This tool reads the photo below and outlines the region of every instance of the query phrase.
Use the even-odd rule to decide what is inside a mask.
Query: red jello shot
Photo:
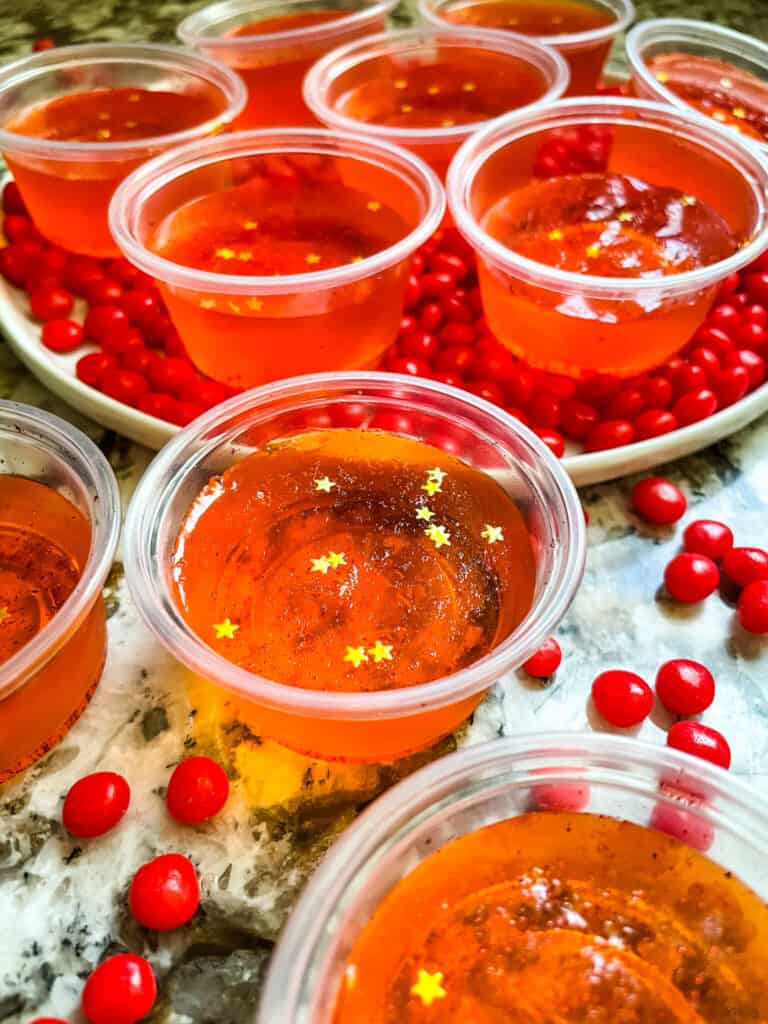
[[[570,73],[569,95],[589,95],[594,92],[613,42],[633,21],[635,13],[631,0],[419,0],[419,13],[427,23],[437,27],[472,28],[480,27],[528,36],[559,51],[569,64]]]
[[[489,328],[511,350],[536,367],[574,377],[597,371],[627,377],[659,365],[685,345],[707,314],[721,281],[756,258],[768,246],[768,225],[765,201],[768,171],[758,152],[739,136],[719,130],[697,114],[644,100],[597,97],[556,101],[544,110],[509,114],[474,135],[461,147],[450,167],[447,184],[450,209],[457,227],[477,252],[482,299]]]
[[[387,16],[397,6],[397,0],[354,0],[350,2],[302,0],[226,0],[210,5],[190,15],[178,25],[177,34],[186,45],[233,68],[240,74],[248,89],[248,103],[235,125],[237,130],[283,126],[313,125],[317,123],[302,99],[302,81],[312,63],[331,50],[367,34],[384,30]]]
[[[51,49],[14,62],[0,70],[0,150],[13,174],[37,228],[50,241],[72,251],[101,258],[120,255],[108,229],[108,205],[119,183],[142,162],[170,147],[218,132],[229,124],[245,105],[245,88],[237,75],[221,64],[177,48],[143,43],[114,44],[98,43]]]
[[[320,129],[239,132],[179,148],[141,167],[118,190],[110,210],[112,232],[126,258],[157,280],[171,317],[193,362],[202,372],[233,387],[247,388],[303,372],[373,367],[397,334],[413,252],[435,231],[446,209],[442,187],[434,172],[415,156],[389,144]]]
[[[477,29],[454,31],[419,28],[367,37],[330,52],[313,66],[304,81],[304,99],[317,118],[331,129],[362,131],[368,136],[400,145],[422,157],[443,179],[455,151],[479,126],[511,110],[530,109],[533,105],[547,103],[562,95],[568,83],[568,65],[555,51],[525,38]]]
[[[658,18],[639,23],[628,33],[626,48],[632,71],[632,89],[637,96],[671,104],[680,109],[697,111],[725,129],[745,137],[768,153],[768,43],[713,23],[679,18]]]

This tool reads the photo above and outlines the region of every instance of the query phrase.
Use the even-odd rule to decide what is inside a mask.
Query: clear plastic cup
[[[753,261],[768,245],[766,206],[768,168],[754,148],[695,114],[645,100],[599,97],[559,100],[544,110],[508,115],[467,140],[452,162],[447,181],[448,202],[456,225],[478,254],[480,284],[486,317],[493,332],[506,346],[535,366],[573,376],[595,371],[630,376],[660,364],[686,344],[705,317],[721,280]],[[545,176],[538,162],[545,146],[562,142],[564,132],[579,135],[587,130],[593,140],[599,135],[603,170],[678,189],[713,208],[730,226],[741,246],[729,257],[690,271],[658,277],[607,277],[569,272],[521,256],[490,235],[483,225],[489,210],[505,196]]]
[[[569,96],[592,95],[599,81],[611,47],[615,40],[634,20],[635,10],[631,0],[587,0],[587,5],[604,11],[613,18],[608,24],[585,31],[569,33],[533,36],[539,43],[553,47],[564,57],[570,67],[570,81],[566,92]],[[491,10],[484,18],[484,0],[419,0],[419,13],[426,22],[436,27],[471,28],[480,27],[510,32],[504,20],[500,22],[495,11]],[[500,11],[501,5],[497,2],[492,5]]]
[[[246,93],[239,77],[223,65],[178,48],[144,43],[96,43],[57,48],[22,58],[0,69],[0,149],[17,183],[34,222],[45,237],[69,250],[101,258],[120,255],[109,233],[107,216],[109,203],[117,186],[137,165],[164,150],[221,130],[235,118],[245,105]],[[176,132],[170,124],[168,134],[138,140],[87,142],[54,140],[9,130],[9,124],[31,110],[71,94],[115,88],[130,88],[177,93],[200,99],[208,113],[213,106],[218,111],[194,127]]]
[[[397,5],[397,0],[226,0],[205,7],[184,19],[177,28],[178,35],[185,44],[236,69],[247,85],[249,99],[245,109],[236,122],[237,129],[308,125],[317,123],[302,99],[302,81],[311,64],[328,51],[362,36],[385,29],[387,17]]]
[[[319,120],[331,129],[360,131],[373,138],[403,146],[426,161],[444,179],[449,162],[462,142],[496,115],[439,127],[428,117],[423,125],[396,126],[377,122],[377,116],[389,116],[400,108],[401,86],[408,76],[426,69],[439,76],[442,69],[453,84],[457,74],[465,79],[461,88],[471,86],[470,97],[494,92],[518,80],[526,80],[533,96],[515,109],[527,110],[538,104],[545,104],[562,95],[568,83],[568,66],[556,51],[522,37],[477,29],[448,32],[444,29],[414,29],[369,36],[330,52],[311,68],[304,81],[304,100]],[[350,114],[350,97],[357,94],[356,108],[367,117]]]
[[[374,366],[397,333],[412,254],[438,227],[446,207],[442,188],[433,171],[411,154],[388,144],[353,135],[317,129],[288,129],[236,133],[178,148],[141,167],[118,189],[111,207],[110,220],[113,235],[126,258],[157,280],[170,314],[192,360],[206,374],[231,386],[248,387],[305,372]],[[253,185],[287,170],[299,181],[316,173],[323,195],[331,181],[340,190],[376,196],[376,206],[396,211],[406,233],[396,242],[363,259],[326,270],[259,276],[214,273],[171,262],[150,249],[154,231],[172,214],[196,199]]]
[[[346,962],[355,941],[389,892],[427,857],[462,835],[523,814],[542,803],[538,797],[543,777],[551,787],[571,787],[589,795],[583,810],[648,827],[652,820],[674,834],[674,822],[693,840],[706,834],[714,839],[706,855],[749,886],[757,896],[768,899],[768,802],[755,791],[726,772],[674,750],[619,736],[564,733],[524,734],[465,749],[419,770],[375,801],[332,847],[302,894],[273,954],[259,1009],[258,1024],[330,1024]],[[662,784],[668,776],[706,780],[710,798],[704,804]]]
[[[672,104],[678,108],[689,111],[698,109],[660,81],[648,63],[653,58],[668,54],[676,54],[705,59],[714,64],[704,80],[715,86],[718,74],[725,76],[733,69],[747,74],[762,84],[762,89],[753,96],[755,106],[765,111],[768,94],[768,43],[713,23],[679,18],[660,18],[639,22],[627,35],[626,49],[632,72],[631,85],[636,96]],[[768,154],[768,141],[751,139],[760,148],[764,155]],[[739,94],[745,89],[745,99],[750,90],[749,82],[739,86]],[[730,105],[737,106],[741,98],[737,93]],[[685,69],[686,78],[690,78],[691,70],[690,66]],[[718,73],[715,62],[723,66]],[[707,116],[706,111],[697,111]]]
[[[115,476],[100,450],[78,430],[49,413],[9,401],[0,401],[0,473],[23,477],[52,489],[76,507],[91,525],[90,548],[77,585],[50,621],[0,667],[0,784],[38,759],[60,740],[85,709],[98,683],[106,652],[106,627],[102,588],[110,569],[120,529],[120,498]],[[2,505],[2,527],[31,528],[68,553],[73,527],[60,511],[17,491],[15,498]]]
[[[201,417],[165,446],[142,478],[128,512],[125,533],[126,578],[142,618],[163,645],[196,674],[236,694],[240,716],[256,734],[273,738],[289,748],[321,758],[365,762],[385,762],[429,746],[465,721],[490,686],[504,673],[521,665],[554,630],[571,603],[582,576],[585,553],[584,520],[578,497],[567,475],[543,444],[511,415],[469,394],[434,382],[385,373],[344,373],[300,377],[258,389],[232,399]],[[255,675],[221,657],[191,630],[176,605],[171,577],[171,555],[190,504],[210,478],[271,441],[309,430],[300,424],[320,412],[333,423],[349,402],[365,403],[371,411],[406,415],[413,425],[409,436],[421,439],[449,433],[464,460],[480,468],[492,466],[495,479],[512,495],[526,522],[535,549],[537,578],[533,605],[523,622],[496,649],[464,670],[426,684],[389,691],[347,693],[318,691],[280,684]]]

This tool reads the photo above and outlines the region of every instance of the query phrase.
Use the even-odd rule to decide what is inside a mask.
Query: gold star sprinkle
[[[351,262],[354,263],[358,263],[362,261],[363,261],[364,257],[359,255],[352,258]]]
[[[462,84],[462,91],[467,92],[472,92],[476,90],[478,86],[473,82],[469,81]]]
[[[376,664],[384,660],[388,661],[392,661],[392,645],[388,645],[383,643],[378,639],[373,647],[368,648],[368,654],[370,654]]]
[[[441,492],[441,487],[439,482],[435,480],[430,479],[420,488],[430,496]]]
[[[726,116],[723,112],[718,110],[712,114],[712,118],[719,122],[723,122],[726,120]]]
[[[341,566],[346,566],[346,557],[344,553],[330,551],[327,556],[327,561],[331,568],[335,569]]]
[[[246,300],[246,305],[249,310],[257,312],[261,311],[263,307],[263,301],[253,297]]]
[[[250,220],[244,221],[243,228],[246,230],[256,230],[258,227],[258,222]]]
[[[432,541],[437,549],[443,546],[450,546],[450,534],[443,526],[431,524],[425,531],[425,535]]]
[[[455,121],[451,119],[444,119],[441,123],[441,127],[447,128],[455,126]]]
[[[311,572],[319,572],[326,576],[330,567],[329,559],[324,555],[319,558],[311,558]]]
[[[9,612],[7,607],[0,607],[0,624],[5,621],[5,619],[9,617]]]
[[[353,647],[347,646],[345,655],[343,660],[352,664],[354,668],[358,668],[362,662],[368,662],[368,657],[363,646]]]
[[[436,514],[426,506],[422,506],[417,508],[416,515],[416,519],[425,521],[429,522]]]
[[[402,113],[409,113],[413,111],[413,106],[409,104],[405,104],[401,105],[400,109]]]
[[[741,107],[734,107],[732,110],[732,114],[735,118],[739,119],[743,119],[747,117],[747,112],[745,108]]]
[[[100,129],[97,133],[98,138],[103,139],[108,139],[111,137],[111,133],[109,129]]]
[[[128,97],[129,102],[132,102],[136,103],[140,101],[140,95],[136,93],[132,94]]]
[[[407,81],[403,79],[399,79],[394,82],[394,87],[399,90],[404,90],[407,86]]]
[[[437,481],[440,485],[448,474],[438,466],[428,470],[427,473],[428,479]]]
[[[720,85],[725,89],[729,89],[733,87],[733,83],[731,79],[725,77],[720,79]]]
[[[633,214],[629,211],[621,211],[618,215],[618,220],[622,222],[628,222],[632,220]]]
[[[656,72],[655,77],[659,82],[663,84],[668,81],[668,75],[663,72]]]
[[[424,1006],[428,1007],[435,1001],[443,998],[447,995],[446,991],[442,986],[443,976],[442,972],[436,972],[432,974],[422,969],[418,970],[418,980],[410,989],[411,994],[419,998]]]
[[[562,231],[558,229],[554,229],[548,233],[549,240],[554,241],[559,241],[563,239],[564,235]]]
[[[213,625],[217,640],[224,639],[234,639],[234,635],[238,630],[240,628],[238,624],[232,623],[228,616],[223,622]]]
[[[336,486],[335,482],[331,481],[326,475],[325,477],[314,480],[315,490],[321,492],[330,493],[332,488]]]
[[[239,305],[232,301],[228,301],[228,306],[230,310],[234,313],[238,314],[242,311]]]
[[[599,244],[590,244],[586,249],[586,255],[590,258],[595,258],[599,256],[601,250]]]
[[[433,85],[428,87],[427,91],[429,95],[436,95],[440,93],[440,87],[436,85]]]
[[[504,540],[502,527],[486,524],[484,529],[481,533],[481,537],[491,544]]]
[[[216,308],[216,300],[209,298],[205,299],[201,299],[199,304],[200,308],[206,310],[210,310]]]
[[[683,195],[680,201],[682,206],[692,206],[696,204],[696,197],[689,195]]]
[[[305,258],[305,260],[308,264],[313,265],[319,263],[321,258],[319,254],[313,253],[309,253]]]
[[[245,262],[253,260],[253,254],[247,251],[242,251],[237,254],[237,259]]]
[[[236,254],[234,250],[226,247],[222,247],[215,250],[215,256],[222,259],[229,260],[236,258]]]
[[[101,112],[97,115],[99,120],[107,121],[111,119],[111,114],[108,112]]]
[[[377,212],[381,210],[381,202],[374,200],[367,202],[367,209],[372,212]]]

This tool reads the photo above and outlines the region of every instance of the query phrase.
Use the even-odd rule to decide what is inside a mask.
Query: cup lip
[[[561,97],[570,82],[570,72],[566,61],[557,51],[530,38],[484,29],[448,30],[442,27],[426,26],[373,34],[341,46],[322,57],[311,67],[304,80],[303,93],[305,102],[319,120],[335,129],[364,131],[368,135],[406,145],[459,143],[495,119],[491,117],[479,121],[448,127],[396,127],[361,121],[338,112],[327,100],[328,89],[334,79],[362,62],[390,52],[397,52],[437,42],[442,46],[481,48],[524,61],[535,67],[551,80],[546,91],[535,100],[515,109],[526,112]]]
[[[329,372],[295,377],[262,386],[230,399],[197,419],[166,444],[143,475],[126,515],[124,557],[127,582],[142,619],[163,645],[192,671],[263,705],[304,716],[340,719],[400,718],[459,702],[491,686],[504,672],[523,663],[555,629],[572,602],[582,578],[586,551],[584,519],[578,495],[566,472],[539,439],[511,415],[476,396],[440,383],[386,372]],[[184,622],[173,597],[150,584],[154,562],[152,539],[156,535],[163,504],[179,487],[192,464],[221,444],[221,439],[205,441],[219,425],[258,408],[263,400],[300,398],[307,390],[323,388],[365,399],[367,390],[384,385],[389,389],[405,385],[425,396],[448,396],[480,412],[525,446],[539,464],[543,465],[559,495],[569,540],[556,580],[509,637],[482,658],[460,671],[430,682],[395,690],[354,693],[316,691],[275,682],[246,671],[215,652]]]
[[[54,656],[84,620],[102,588],[112,563],[120,531],[121,513],[119,488],[113,471],[100,449],[79,430],[56,416],[42,410],[12,401],[0,400],[0,424],[17,432],[21,440],[27,434],[51,448],[63,449],[70,461],[71,469],[82,479],[84,469],[92,476],[92,486],[86,485],[98,515],[89,517],[92,531],[90,550],[76,586],[59,610],[42,630],[10,658],[0,666],[0,701],[21,687]]]
[[[207,34],[204,29],[219,20],[275,6],[273,0],[224,0],[208,5],[184,18],[177,27],[177,35],[189,47],[214,46],[218,49],[233,54],[254,48],[267,49],[309,41],[314,42],[326,41],[343,32],[364,26],[368,22],[386,16],[394,10],[400,0],[374,0],[366,6],[351,10],[348,15],[323,24],[260,34],[232,36]],[[286,0],[292,7],[311,4],[316,0]]]
[[[707,118],[654,101],[632,98],[599,96],[558,99],[545,110],[531,114],[514,112],[496,120],[469,138],[460,148],[450,165],[447,178],[448,205],[458,229],[482,257],[533,284],[599,298],[647,294],[662,291],[668,295],[683,295],[712,285],[756,259],[768,244],[768,163],[759,151]],[[581,274],[552,267],[516,253],[492,237],[477,223],[469,208],[469,194],[476,176],[484,162],[509,142],[533,132],[541,132],[574,124],[593,124],[608,120],[615,124],[647,126],[667,131],[727,159],[739,169],[752,190],[757,211],[758,230],[748,243],[726,258],[700,268],[662,277],[628,278]],[[646,115],[642,121],[624,116],[628,111]]]
[[[624,30],[634,19],[636,13],[633,0],[598,0],[601,5],[609,8],[616,16],[615,20],[606,25],[585,31],[542,36],[530,35],[526,34],[526,38],[533,39],[544,45],[555,47],[563,51],[579,50],[585,47],[611,39]],[[425,20],[435,25],[457,25],[443,19],[434,9],[441,0],[419,0],[418,7],[420,16]],[[501,34],[515,34],[503,29],[494,29]]]
[[[627,777],[636,768],[662,776],[666,770],[697,779],[709,792],[727,801],[726,813],[731,817],[736,809],[749,818],[762,818],[763,835],[752,843],[768,844],[768,800],[749,785],[721,768],[686,753],[632,737],[593,732],[535,731],[525,732],[467,747],[436,760],[400,781],[366,808],[327,852],[304,889],[282,933],[268,970],[257,1017],[257,1024],[293,1024],[307,973],[327,961],[327,949],[319,949],[338,929],[330,924],[353,887],[358,892],[378,866],[371,861],[394,846],[412,821],[424,822],[456,800],[476,770],[483,770],[489,778],[519,770],[524,773],[526,763],[547,756],[567,761],[564,771],[579,759],[595,762],[603,759],[627,762]],[[680,807],[680,802],[659,787],[657,801]]]
[[[0,151],[27,154],[52,160],[100,162],[140,158],[153,149],[172,147],[209,134],[230,123],[242,112],[247,100],[247,88],[239,75],[222,62],[191,52],[180,47],[151,43],[88,43],[55,48],[18,59],[0,68],[0,92],[57,69],[78,69],[90,63],[114,63],[165,66],[206,80],[218,88],[226,100],[226,107],[215,116],[190,128],[159,136],[150,136],[137,140],[122,140],[111,142],[75,142],[45,139],[14,132],[0,126]]]
[[[216,136],[167,151],[138,167],[118,187],[109,206],[109,225],[114,240],[127,259],[149,275],[177,287],[223,294],[251,294],[278,295],[343,286],[372,276],[406,259],[437,229],[445,214],[445,194],[439,179],[429,166],[409,151],[386,142],[367,138],[362,134],[303,128],[267,128]],[[136,207],[178,176],[222,160],[277,151],[284,153],[323,152],[375,163],[410,181],[412,187],[423,189],[426,211],[421,221],[406,235],[391,246],[357,262],[334,268],[280,276],[230,275],[201,270],[175,263],[148,250],[135,234]]]
[[[706,45],[720,52],[726,61],[736,54],[764,67],[768,85],[768,44],[756,38],[718,24],[683,18],[654,18],[639,22],[628,33],[625,42],[626,51],[632,72],[654,96],[680,109],[690,111],[710,122],[711,118],[698,111],[657,79],[646,64],[643,53],[646,46],[659,42],[680,43],[683,48],[687,45]],[[765,153],[768,148],[768,141],[745,140]]]

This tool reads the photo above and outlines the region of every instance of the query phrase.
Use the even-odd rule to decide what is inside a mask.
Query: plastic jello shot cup
[[[109,233],[107,214],[111,197],[122,180],[142,162],[170,147],[215,133],[228,126],[244,106],[246,95],[241,79],[224,65],[178,48],[142,43],[113,44],[99,43],[57,48],[18,60],[0,69],[0,149],[18,185],[35,225],[48,240],[72,251],[101,258],[120,255]]]
[[[434,172],[414,155],[383,142],[315,128],[236,133],[178,148],[141,167],[117,191],[110,212],[112,232],[125,257],[157,280],[173,321],[193,362],[206,374],[236,388],[250,387],[302,372],[373,367],[397,333],[412,254],[436,230],[446,207],[442,188]]]
[[[540,43],[555,48],[567,61],[570,71],[570,80],[566,93],[573,96],[593,94],[599,81],[612,44],[634,19],[635,11],[631,0],[419,0],[419,11],[423,20],[434,27],[479,28],[502,30],[531,37]]]
[[[497,679],[524,662],[557,627],[580,583],[585,558],[585,521],[575,489],[557,461],[532,433],[504,411],[462,391],[434,382],[385,373],[328,373],[285,380],[239,395],[199,418],[164,447],[138,485],[126,522],[125,561],[128,583],[142,617],[161,643],[195,674],[229,691],[234,715],[254,732],[302,753],[330,760],[385,762],[425,748],[461,725]],[[458,457],[434,447],[448,433]],[[270,676],[251,668],[271,665]]]
[[[304,99],[317,118],[331,129],[361,131],[368,136],[405,147],[427,161],[442,179],[459,145],[486,122],[509,111],[546,103],[560,97],[568,84],[568,66],[556,51],[519,36],[468,28],[459,31],[419,28],[366,37],[329,53],[313,66],[304,80]]]
[[[0,784],[41,758],[64,736],[85,709],[98,684],[106,654],[106,625],[102,589],[111,566],[120,528],[120,501],[116,478],[102,453],[85,435],[57,417],[25,405],[1,401],[0,414],[0,631]]]
[[[626,48],[632,71],[631,87],[637,96],[671,104],[683,110],[694,110],[760,146],[764,155],[768,154],[768,43],[713,23],[679,18],[661,18],[640,22],[627,35]]]
[[[316,125],[316,121],[305,104],[302,95],[302,81],[311,64],[328,51],[367,34],[384,30],[387,17],[397,4],[397,0],[281,0],[275,3],[270,0],[226,0],[207,6],[183,19],[177,30],[180,39],[188,46],[237,70],[248,88],[248,103],[235,125],[238,130],[284,126]]]
[[[599,97],[561,100],[542,110],[503,117],[465,142],[450,166],[447,187],[450,208],[456,225],[477,253],[484,310],[491,330],[511,350],[537,367],[577,377],[597,371],[630,377],[662,363],[687,343],[708,312],[719,282],[755,259],[768,245],[766,202],[768,169],[757,151],[734,133],[726,133],[694,113],[643,100]]]

